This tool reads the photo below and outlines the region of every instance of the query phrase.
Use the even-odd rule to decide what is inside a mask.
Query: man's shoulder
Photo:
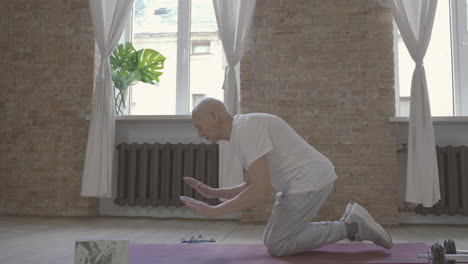
[[[257,120],[262,120],[275,119],[279,119],[281,118],[274,114],[257,112],[255,113],[250,113],[242,114],[238,115],[240,120],[246,121]]]
[[[276,124],[273,126],[275,126],[280,123],[284,123],[284,121],[280,117],[273,114],[265,113],[248,113],[246,114],[242,114],[236,115],[234,122],[234,127],[238,128],[240,130],[251,128],[252,129],[256,129],[264,127],[266,128],[271,126],[272,124]]]
[[[233,126],[238,133],[245,133],[250,134],[257,131],[258,132],[268,127],[269,121],[277,116],[271,114],[265,113],[248,113],[244,114],[240,114],[235,116]]]

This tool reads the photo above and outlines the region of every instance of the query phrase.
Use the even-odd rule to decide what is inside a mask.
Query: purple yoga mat
[[[130,245],[129,256],[129,264],[199,264],[238,264],[242,263],[255,264],[334,264],[340,263],[359,264],[363,263],[370,264],[404,264],[427,263],[427,260],[417,260],[416,254],[425,254],[430,247],[422,243],[407,243],[395,244],[392,249],[386,250],[373,244],[356,243],[352,244],[334,244],[302,254],[288,257],[273,257],[269,255],[265,247],[259,244],[137,244]]]

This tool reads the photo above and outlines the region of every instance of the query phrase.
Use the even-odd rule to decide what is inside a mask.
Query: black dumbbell
[[[418,254],[417,257],[421,259],[428,259],[430,264],[454,264],[458,262],[456,261],[467,262],[468,260],[468,250],[456,250],[455,242],[449,239],[444,241],[444,245],[437,243],[431,246],[431,248],[427,254]]]

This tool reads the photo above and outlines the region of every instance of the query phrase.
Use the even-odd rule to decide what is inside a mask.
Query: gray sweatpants
[[[333,187],[333,183],[326,187],[316,191],[294,193],[288,194],[276,193],[276,202],[264,232],[264,243],[270,254],[277,256],[285,256],[303,252],[324,246],[347,238],[347,233],[345,224],[339,221],[329,222],[309,222],[315,216],[327,198]]]

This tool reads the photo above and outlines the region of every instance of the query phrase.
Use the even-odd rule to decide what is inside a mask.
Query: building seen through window
[[[192,0],[188,6],[186,0],[175,1],[171,0],[135,0],[133,19],[131,26],[131,38],[136,49],[149,48],[156,50],[166,57],[164,72],[160,77],[160,83],[156,86],[142,83],[138,83],[131,88],[129,98],[131,107],[130,114],[135,115],[166,115],[189,114],[197,100],[201,100],[201,95],[212,97],[223,100],[223,93],[222,86],[224,79],[224,73],[226,65],[222,44],[219,37],[217,24],[212,2],[211,0]],[[189,22],[187,18],[191,18]]]

